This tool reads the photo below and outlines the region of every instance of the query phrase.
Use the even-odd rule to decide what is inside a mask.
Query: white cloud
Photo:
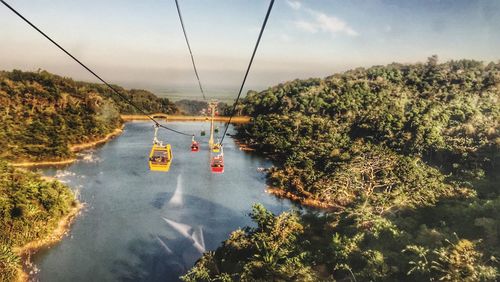
[[[300,9],[302,5],[299,1],[287,0],[287,4],[293,9],[295,10],[299,10]]]
[[[334,16],[330,16],[324,13],[320,12],[310,9],[305,9],[314,17],[310,20],[299,20],[294,23],[300,29],[310,33],[325,32],[333,34],[337,34],[341,33],[350,36],[358,36],[359,34],[351,27],[344,21]]]
[[[302,20],[298,20],[300,21],[296,21],[295,23],[298,28],[303,30],[307,32],[313,33],[317,33],[318,31],[318,27],[315,23]]]
[[[318,13],[316,17],[316,23],[321,30],[325,32],[336,33],[344,33],[350,36],[356,36],[359,34],[349,26],[348,27],[347,23],[340,19],[333,16],[329,16],[323,13]]]

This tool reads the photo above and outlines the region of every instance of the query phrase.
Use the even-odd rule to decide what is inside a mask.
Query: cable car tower
[[[214,118],[216,113],[217,107],[218,102],[215,100],[213,100],[209,102],[209,109],[211,116],[210,132],[209,145],[209,146],[212,151],[214,144]]]

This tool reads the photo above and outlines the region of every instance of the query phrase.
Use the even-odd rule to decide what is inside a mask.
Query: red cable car
[[[199,150],[199,144],[196,140],[195,142],[195,138],[194,133],[192,137],[191,151],[194,152],[198,152]]]
[[[213,157],[212,156],[211,162],[210,164],[212,173],[223,173],[224,171],[224,162],[223,155],[221,154]]]
[[[199,150],[199,146],[198,142],[194,141],[192,141],[191,150],[193,152],[198,152]]]

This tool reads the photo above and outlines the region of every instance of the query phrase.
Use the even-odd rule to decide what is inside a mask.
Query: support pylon
[[[211,150],[212,150],[214,143],[214,121],[215,113],[217,106],[217,101],[212,101],[209,103],[209,107],[211,111],[211,118],[210,131],[209,146]]]

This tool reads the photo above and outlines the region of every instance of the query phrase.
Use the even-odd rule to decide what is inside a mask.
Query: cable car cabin
[[[220,151],[220,145],[218,144],[214,144],[212,148],[212,151],[216,153],[219,153]]]
[[[206,132],[204,130],[200,132],[202,133],[199,135],[204,136],[206,135]]]
[[[198,142],[194,141],[192,141],[191,150],[193,152],[198,152],[199,150],[199,146]]]
[[[220,155],[213,157],[210,164],[212,173],[223,173],[224,171],[224,162],[223,155]]]
[[[151,150],[149,158],[149,167],[151,171],[162,171],[166,172],[169,171],[171,165],[172,159],[172,153],[170,144],[168,144],[164,146],[162,146],[158,144],[154,144],[152,149]]]

